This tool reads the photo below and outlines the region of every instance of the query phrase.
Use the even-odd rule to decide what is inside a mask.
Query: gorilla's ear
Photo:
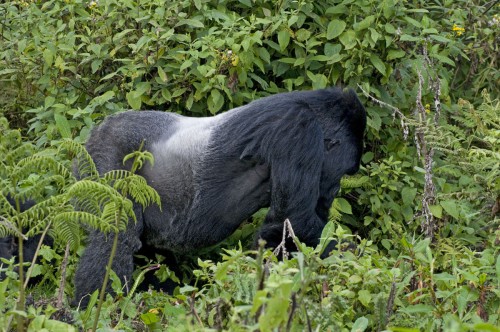
[[[336,145],[340,143],[340,140],[336,139],[324,139],[325,150],[329,151]]]

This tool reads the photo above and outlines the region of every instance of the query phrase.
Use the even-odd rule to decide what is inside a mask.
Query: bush
[[[322,88],[334,85],[350,86],[360,93],[368,112],[368,128],[361,177],[343,180],[343,191],[332,207],[332,223],[343,223],[335,237],[362,238],[365,256],[338,255],[323,261],[307,251],[288,261],[263,265],[239,251],[226,252],[222,263],[202,262],[196,276],[203,284],[181,288],[173,297],[135,293],[130,298],[106,301],[107,320],[102,320],[102,326],[144,324],[151,329],[174,326],[243,329],[331,328],[380,330],[400,326],[428,329],[486,329],[498,323],[498,262],[500,189],[499,178],[498,34],[500,25],[497,3],[480,1],[323,0],[319,1],[217,0],[99,0],[17,0],[0,4],[0,113],[37,148],[59,147],[65,139],[84,143],[92,127],[106,116],[127,109],[157,109],[195,116],[212,115],[266,95],[284,91]],[[78,326],[87,328],[92,308],[78,316]],[[40,189],[40,196],[53,194],[53,185]],[[253,225],[248,225],[236,235],[246,238]],[[34,183],[45,176],[34,174],[25,183]],[[6,280],[0,286],[13,292]],[[1,180],[8,178],[4,163]],[[262,269],[270,269],[264,279]]]

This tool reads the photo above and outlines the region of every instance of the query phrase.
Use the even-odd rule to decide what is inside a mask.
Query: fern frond
[[[16,212],[15,208],[9,202],[4,194],[0,192],[0,211],[2,215],[7,216],[11,216],[15,214]]]
[[[89,226],[94,229],[101,231],[109,230],[109,227],[103,228],[102,226],[101,218],[94,214],[82,211],[72,211],[70,212],[66,212],[58,214],[53,220],[54,225],[60,226],[65,223],[72,224],[84,224]],[[64,237],[63,240],[68,240],[68,238]]]
[[[88,152],[83,145],[71,140],[65,140],[59,148],[59,151],[67,153],[70,157],[74,159],[73,166],[73,170],[77,177],[78,178],[99,179],[99,174],[97,168],[92,158]]]
[[[3,160],[5,161],[6,165],[11,166],[12,166],[16,165],[18,160],[31,156],[35,153],[35,147],[31,144],[25,143],[12,150],[8,151],[4,156]]]
[[[51,176],[43,177],[36,182],[29,186],[16,193],[13,197],[20,199],[21,201],[32,200],[36,201],[41,200],[44,196],[44,191],[45,187],[51,184],[55,184],[59,187],[63,187],[65,183],[65,178],[59,175],[53,175]]]
[[[125,231],[130,217],[136,223],[136,218],[131,201],[128,201],[126,205],[121,206],[115,202],[110,202],[104,206],[103,211],[101,218],[103,225],[107,225],[114,226],[118,223],[118,231]]]
[[[103,179],[104,179],[106,183],[110,183],[114,181],[121,180],[125,179],[134,175],[135,174],[127,170],[113,170],[108,172],[107,172],[103,175]]]
[[[61,163],[55,160],[54,158],[46,156],[33,156],[24,158],[18,162],[15,171],[14,175],[11,177],[14,178],[21,179],[26,177],[34,171],[35,169],[38,173],[41,170],[49,170],[56,174],[61,176],[65,179],[71,178],[72,175],[68,168]]]
[[[81,239],[81,218],[73,218],[72,214],[79,213],[74,211],[67,211],[59,214],[53,218],[52,228],[49,232],[50,236],[57,242],[64,244],[69,243],[72,250],[75,250],[79,247]]]
[[[12,235],[17,236],[22,235],[17,228],[15,223],[8,218],[3,216],[0,216],[0,238],[10,236]]]
[[[92,200],[98,206],[103,206],[110,201],[119,201],[121,205],[125,205],[126,198],[121,195],[117,190],[105,184],[93,181],[87,180],[82,180],[75,183],[68,189],[67,194],[72,200],[76,200],[78,203],[78,208],[81,209],[80,203],[83,203],[88,200],[88,201]]]
[[[135,174],[129,173],[132,174],[128,177],[117,181],[114,184],[115,189],[133,198],[137,203],[141,204],[144,208],[154,203],[158,204],[161,209],[161,201],[160,197],[157,192],[153,188],[148,185],[146,180],[141,176]]]

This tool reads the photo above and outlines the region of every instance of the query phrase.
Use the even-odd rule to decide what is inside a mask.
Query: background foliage
[[[80,144],[88,137],[91,128],[106,116],[126,109],[156,109],[196,116],[212,115],[272,93],[340,85],[353,87],[361,96],[369,114],[361,177],[343,181],[343,191],[332,207],[332,223],[324,235],[360,242],[356,253],[338,253],[322,261],[307,247],[294,258],[277,263],[266,251],[251,258],[244,249],[226,250],[220,258],[218,249],[197,262],[191,284],[178,289],[172,297],[159,293],[134,293],[125,298],[106,300],[101,327],[160,330],[166,326],[187,329],[275,330],[282,329],[380,330],[401,327],[429,330],[494,330],[499,323],[500,234],[498,216],[500,201],[499,142],[500,138],[498,48],[500,22],[498,1],[308,0],[179,0],[166,2],[158,0],[41,1],[17,0],[0,4],[0,111],[13,129],[19,128],[25,140],[57,162],[68,163],[62,156],[51,152],[69,138]],[[12,265],[4,263],[10,277],[0,282],[0,310],[11,314],[18,287]],[[2,187],[2,194],[19,195],[52,174],[41,170]],[[57,322],[53,307],[39,305],[25,310],[34,329]],[[234,248],[239,241],[249,240],[257,222],[246,225],[221,247]],[[36,198],[48,197],[65,190],[48,182],[29,191]],[[15,132],[2,123],[1,153],[8,153],[18,146],[7,138]],[[80,327],[90,327],[92,309],[76,312],[72,323]],[[42,298],[50,298],[60,284],[55,277],[44,283],[47,289]],[[63,250],[57,246],[41,252],[60,263]],[[71,256],[67,280],[71,280],[76,250]],[[32,234],[44,228],[31,219]],[[10,172],[1,172],[3,184]]]

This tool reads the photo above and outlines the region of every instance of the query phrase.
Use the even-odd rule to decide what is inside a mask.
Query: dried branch
[[[403,130],[403,136],[405,140],[407,140],[409,133],[409,128],[407,122],[408,122],[406,118],[399,108],[384,102],[374,97],[367,92],[358,84],[358,86],[365,96],[380,106],[383,107],[387,108],[393,111],[393,118],[395,121],[396,115],[399,117],[401,126]]]

